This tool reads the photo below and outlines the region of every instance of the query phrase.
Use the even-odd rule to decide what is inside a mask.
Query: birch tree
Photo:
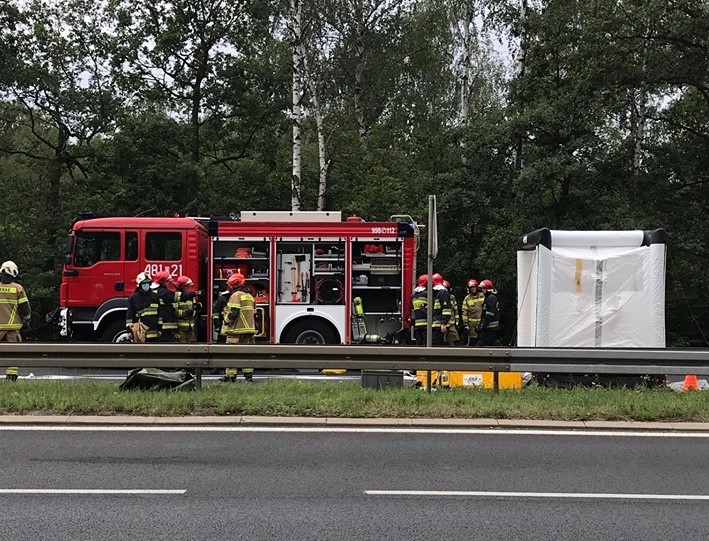
[[[388,97],[394,88],[404,55],[400,49],[401,37],[400,25],[405,14],[413,10],[417,3],[415,0],[330,0],[324,14],[328,24],[338,33],[339,41],[337,46],[339,67],[345,75],[345,83],[351,98],[357,134],[362,145],[366,147],[366,139],[373,124],[385,110]]]
[[[303,12],[301,0],[290,0],[289,24],[292,52],[292,109],[291,113],[292,123],[292,164],[291,187],[291,210],[295,212],[301,210],[302,153],[302,127],[304,90],[303,85],[305,78],[305,56],[303,32]]]

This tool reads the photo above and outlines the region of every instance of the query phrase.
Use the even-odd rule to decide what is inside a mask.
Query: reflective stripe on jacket
[[[28,300],[25,292],[22,286],[14,282],[0,284],[0,330],[20,330],[25,322],[30,320],[30,309]]]
[[[177,319],[177,325],[179,330],[191,330],[194,326],[194,318],[195,314],[194,307],[194,301],[190,299],[186,301],[180,300],[180,291],[175,296],[177,302],[174,303],[174,307]]]
[[[462,306],[462,315],[461,315],[463,324],[467,325],[472,328],[476,326],[480,323],[482,311],[482,307],[484,300],[484,296],[477,294],[469,294],[464,299]]]
[[[414,327],[425,327],[427,324],[427,315],[428,305],[427,292],[426,288],[418,287],[414,291],[411,300],[411,312],[414,323]]]
[[[242,287],[233,292],[224,310],[223,323],[223,331],[225,335],[255,334],[255,299],[247,289]]]
[[[435,286],[433,291],[434,297],[434,307],[432,317],[432,326],[436,327],[443,325],[448,325],[451,318],[451,314],[450,295],[444,286]]]
[[[158,334],[158,315],[159,301],[156,295],[152,291],[145,294],[137,292],[130,296],[128,302],[128,308],[126,316],[126,327],[130,327],[134,323],[141,322],[147,326],[146,337],[148,339],[157,338]]]

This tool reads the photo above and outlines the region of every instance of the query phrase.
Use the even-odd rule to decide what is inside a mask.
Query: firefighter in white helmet
[[[24,289],[15,279],[19,273],[17,265],[12,261],[5,261],[0,267],[0,342],[22,342],[21,333],[22,328],[29,330],[29,323],[31,314],[30,305]],[[16,381],[18,377],[18,367],[6,367],[6,380]]]
[[[159,328],[158,325],[158,314],[159,300],[157,296],[151,288],[152,278],[148,273],[142,272],[136,276],[136,291],[128,298],[128,308],[126,316],[126,327],[131,330],[134,342],[139,343],[157,341]]]

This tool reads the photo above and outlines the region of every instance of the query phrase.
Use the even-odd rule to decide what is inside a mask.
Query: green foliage
[[[379,220],[395,213],[426,220],[428,194],[437,194],[440,255],[435,266],[452,282],[460,298],[467,278],[492,278],[498,287],[507,342],[513,338],[516,310],[515,239],[539,227],[567,229],[667,229],[669,236],[667,307],[668,345],[707,346],[709,322],[709,177],[709,5],[701,0],[612,0],[531,2],[523,19],[517,1],[474,0],[468,4],[485,17],[485,27],[508,39],[511,57],[525,39],[524,75],[502,80],[509,71],[484,35],[477,35],[470,112],[465,125],[459,125],[460,83],[456,73],[459,51],[453,24],[464,3],[438,0],[387,3],[322,0],[308,4],[309,70],[319,90],[329,160],[327,208]],[[192,1],[112,0],[106,6],[88,0],[11,2],[0,5],[0,176],[5,196],[0,203],[0,255],[18,261],[39,324],[58,296],[64,232],[78,209],[109,215],[221,215],[245,209],[285,209],[290,207],[291,135],[291,54],[283,1],[209,3],[202,11]],[[303,209],[316,208],[318,152],[315,122],[306,93],[303,145]],[[367,130],[358,132],[358,112]]]

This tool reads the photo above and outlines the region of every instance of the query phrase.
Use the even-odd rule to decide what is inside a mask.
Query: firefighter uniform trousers
[[[222,331],[226,336],[226,344],[255,344],[255,301],[247,287],[243,286],[234,291],[230,297],[223,313],[223,324]],[[238,370],[237,368],[227,368],[225,372],[225,380],[235,382]],[[246,381],[251,381],[253,376],[253,368],[243,368],[244,377]]]

